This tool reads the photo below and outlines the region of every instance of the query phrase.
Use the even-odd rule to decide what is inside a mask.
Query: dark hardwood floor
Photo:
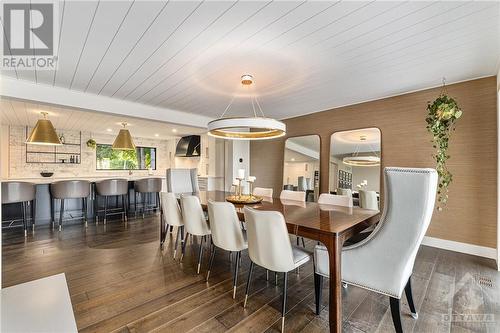
[[[209,283],[204,282],[209,254],[206,250],[201,275],[196,275],[197,243],[189,244],[183,263],[172,259],[175,234],[169,234],[164,250],[160,250],[158,240],[158,216],[139,220],[108,222],[107,226],[90,224],[86,230],[82,225],[66,226],[61,233],[47,228],[39,228],[25,239],[21,230],[3,230],[3,286],[5,287],[59,273],[66,274],[78,328],[82,332],[212,332],[273,332],[279,330],[282,275],[276,287],[274,283],[274,276],[267,282],[264,269],[256,268],[247,307],[243,309],[244,288],[249,261],[246,252],[243,256],[236,301],[232,299],[232,276],[229,255],[218,250]],[[406,300],[403,296],[402,316],[405,332],[500,332],[500,274],[494,268],[494,261],[422,246],[417,257],[412,281],[419,317],[417,321],[410,317]],[[288,306],[285,326],[287,332],[328,332],[327,297],[324,297],[323,309],[319,317],[314,314],[313,267],[311,262],[300,270],[300,274],[289,274]],[[343,291],[344,332],[393,332],[388,298],[353,286]],[[312,249],[314,245],[311,241],[306,245]],[[324,296],[328,293],[326,282]]]

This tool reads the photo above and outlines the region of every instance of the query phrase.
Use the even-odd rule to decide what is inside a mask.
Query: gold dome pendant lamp
[[[26,142],[27,144],[42,145],[62,145],[61,141],[55,130],[55,129],[50,120],[47,119],[48,112],[41,112],[43,118],[38,120],[35,126],[32,130]]]
[[[227,106],[220,118],[209,122],[207,126],[208,130],[208,135],[218,138],[236,140],[261,140],[272,139],[284,136],[286,133],[286,125],[282,122],[275,119],[265,117],[261,107],[256,97],[252,95],[252,106],[255,117],[230,117],[224,118],[224,116],[231,106],[232,102],[234,101],[234,97]],[[241,84],[249,87],[253,82],[253,75],[246,74],[241,76]],[[255,105],[259,108],[260,114],[258,117]]]
[[[123,127],[119,132],[113,143],[112,148],[112,149],[119,150],[135,150],[136,148],[130,133],[126,128],[127,124],[128,123],[124,122],[122,123]]]

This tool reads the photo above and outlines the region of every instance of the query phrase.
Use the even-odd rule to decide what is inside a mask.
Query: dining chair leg
[[[235,266],[233,282],[233,298],[234,300],[236,295],[237,281],[238,273],[240,261],[241,255],[241,251],[238,251],[236,257]]]
[[[139,195],[137,191],[136,193],[134,190],[134,218],[137,219],[137,211],[138,195]]]
[[[414,319],[418,319],[418,314],[415,307],[413,299],[411,284],[411,275],[405,287],[405,292],[408,303],[411,311],[411,315]]]
[[[395,329],[396,333],[403,333],[401,321],[400,304],[400,299],[390,297],[390,306],[393,322]]]
[[[174,248],[174,253],[173,257],[175,261],[176,253],[177,253],[178,241],[180,234],[180,228],[182,227],[177,227],[177,231],[175,243]]]
[[[108,200],[108,196],[105,196],[104,214],[103,224],[105,225],[107,221],[107,212]]]
[[[26,213],[27,209],[26,206],[26,202],[22,202],[22,216],[23,222],[24,236],[27,237],[27,218]]]
[[[283,290],[282,309],[281,328],[281,332],[284,332],[285,317],[286,309],[287,291],[287,281],[288,273],[286,272],[285,271],[284,276]]]
[[[129,221],[128,220],[128,194],[124,194],[126,195],[123,195],[123,202],[124,218],[125,222]]]
[[[50,200],[50,204],[51,218],[52,230],[54,230],[55,226],[55,218],[54,205],[55,199],[51,198]]]
[[[181,245],[182,249],[180,260],[181,261],[182,261],[185,254],[185,250],[187,243],[189,235],[190,234],[186,232],[186,234],[184,240]]]
[[[305,246],[306,248],[305,243],[304,237],[301,237],[302,244],[305,249]]]
[[[36,231],[35,230],[36,216],[36,199],[34,200],[32,200],[31,207],[31,214],[32,228],[32,232]]]
[[[96,225],[98,225],[99,214],[98,209],[99,208],[98,203],[98,196],[96,192],[94,199],[93,205],[94,213],[94,217]]]
[[[244,303],[243,307],[245,308],[246,306],[249,292],[251,277],[254,264],[250,259],[250,265],[247,280],[246,290],[245,295]]]
[[[314,281],[315,293],[316,311],[316,315],[320,315],[320,309],[322,296],[323,280],[323,276],[316,273],[314,273]]]
[[[211,254],[209,264],[206,278],[206,282],[208,282],[211,270],[213,265],[215,254],[216,249],[214,245]]]
[[[62,229],[63,218],[64,212],[64,199],[60,199],[61,201],[60,210],[59,227],[59,231],[63,230]]]
[[[276,272],[274,272],[275,276],[275,284],[277,287],[278,283],[278,273]]]
[[[146,202],[146,197],[148,197],[148,194],[147,193],[143,193],[142,195],[141,193],[142,201],[142,219],[146,218],[145,217]]]
[[[84,197],[82,202],[83,210],[83,214],[85,226],[87,229],[88,225],[88,217],[87,212],[88,208],[87,204],[88,202],[88,198]]]
[[[200,272],[201,265],[203,252],[203,242],[204,238],[203,236],[198,239],[200,239],[199,250],[199,254],[197,270],[197,274],[201,273]]]
[[[269,281],[269,270],[266,269],[266,281]]]

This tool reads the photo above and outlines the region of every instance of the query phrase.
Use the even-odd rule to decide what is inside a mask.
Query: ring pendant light
[[[272,139],[284,136],[286,133],[286,125],[282,122],[275,119],[266,117],[256,97],[253,95],[251,99],[254,117],[228,117],[224,118],[224,116],[230,108],[234,100],[234,96],[224,111],[221,117],[208,123],[208,135],[218,138],[237,140],[261,140]],[[241,77],[241,83],[245,86],[250,86],[253,82],[253,75],[246,74]],[[258,116],[255,106],[256,104],[261,114]]]

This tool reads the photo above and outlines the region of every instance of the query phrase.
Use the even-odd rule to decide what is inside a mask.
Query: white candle
[[[255,183],[256,177],[255,176],[248,176],[248,181],[253,183],[254,181]]]
[[[245,178],[245,169],[238,169],[238,177],[236,178],[243,179]]]

